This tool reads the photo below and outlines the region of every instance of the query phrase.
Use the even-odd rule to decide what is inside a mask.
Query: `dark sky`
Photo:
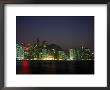
[[[39,36],[40,41],[46,41],[50,44],[53,43],[58,45],[65,49],[81,47],[79,46],[84,45],[86,47],[93,49],[94,47],[94,16],[17,16],[16,19],[16,36],[17,42],[28,42],[35,41]]]

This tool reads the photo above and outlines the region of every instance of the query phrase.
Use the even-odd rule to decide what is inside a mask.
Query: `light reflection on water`
[[[17,60],[16,63],[16,73],[19,74],[94,74],[94,62],[93,60],[89,61],[51,61],[47,60],[49,61],[35,60]]]

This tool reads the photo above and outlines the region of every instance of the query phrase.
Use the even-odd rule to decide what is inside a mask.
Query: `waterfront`
[[[16,63],[16,74],[94,74],[94,60],[76,60],[70,61],[60,60],[62,61],[58,60],[51,60],[53,61],[47,60],[17,60]]]

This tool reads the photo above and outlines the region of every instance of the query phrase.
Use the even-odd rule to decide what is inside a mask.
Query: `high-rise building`
[[[80,49],[76,49],[76,60],[81,60],[81,50]]]
[[[42,59],[45,60],[48,58],[48,50],[46,49],[42,49]]]
[[[69,52],[70,60],[73,60],[74,59],[73,50],[74,49],[69,49]]]
[[[75,48],[73,51],[73,57],[74,55],[73,60],[77,60],[77,50]]]
[[[82,54],[81,59],[84,60],[93,60],[94,59],[94,55],[92,51],[88,48],[84,48],[82,52]]]
[[[89,48],[85,48],[85,58],[84,56],[85,60],[89,60],[91,58],[91,54],[92,54]]]
[[[37,38],[37,46],[39,49],[40,43],[39,38]]]
[[[65,60],[65,55],[64,51],[58,51],[59,56],[59,60]]]
[[[24,52],[24,58],[27,59],[29,54],[29,52],[25,51]]]
[[[17,60],[21,60],[24,59],[24,51],[23,47],[17,44],[16,47],[16,58]]]
[[[81,58],[81,50],[79,49],[69,49],[69,52],[70,60],[80,60]]]

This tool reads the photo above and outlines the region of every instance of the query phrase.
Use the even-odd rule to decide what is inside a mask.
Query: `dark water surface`
[[[76,60],[72,61],[57,61],[59,60],[55,61],[51,61],[47,60],[48,61],[44,60],[46,61],[40,60],[17,60],[16,63],[16,74],[94,74],[94,60],[87,60],[89,61],[85,60],[80,60],[74,61]]]

